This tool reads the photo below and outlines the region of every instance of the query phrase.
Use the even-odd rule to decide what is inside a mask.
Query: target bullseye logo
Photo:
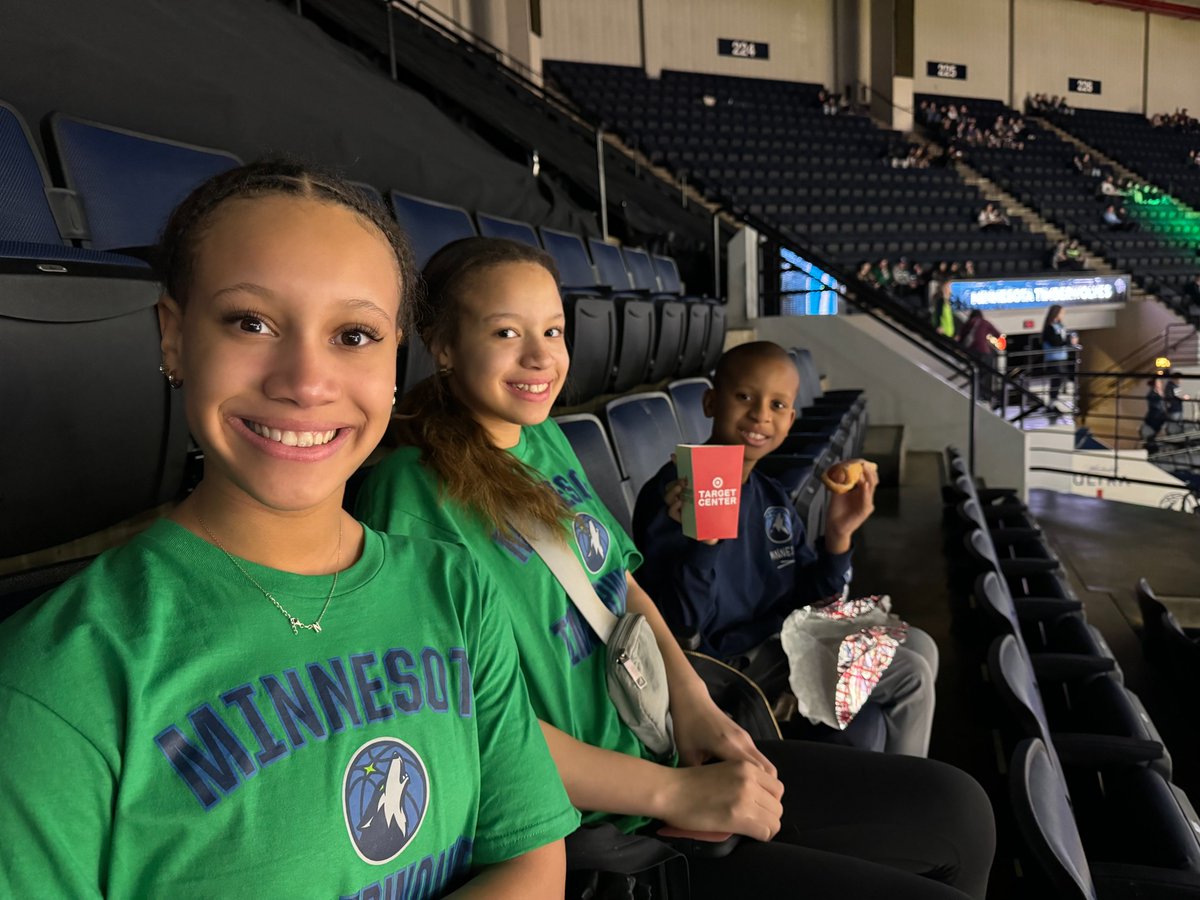
[[[715,476],[712,481],[712,487],[715,489],[719,489],[723,487],[724,481],[720,476]]]

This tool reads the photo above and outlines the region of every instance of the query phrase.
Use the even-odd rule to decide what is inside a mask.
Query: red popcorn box
[[[676,465],[679,476],[688,480],[683,495],[682,522],[684,534],[696,540],[737,538],[744,450],[743,445],[679,445],[676,449]]]

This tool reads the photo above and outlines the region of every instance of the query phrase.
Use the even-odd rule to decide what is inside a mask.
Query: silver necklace
[[[216,545],[244,577],[252,583],[279,611],[288,621],[295,636],[300,629],[312,630],[316,633],[321,633],[322,629],[320,624],[330,603],[336,588],[340,566],[340,557],[342,541],[342,524],[340,515],[339,520],[335,567],[332,583],[320,614],[312,623],[304,623],[294,616],[238,562],[237,558],[230,553],[203,520],[196,514],[197,521]]]

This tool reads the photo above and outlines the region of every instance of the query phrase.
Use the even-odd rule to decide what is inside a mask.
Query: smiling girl
[[[510,241],[475,237],[450,244],[432,258],[424,271],[429,295],[415,326],[438,364],[438,372],[406,396],[396,434],[403,446],[376,467],[358,497],[358,510],[367,523],[388,531],[461,540],[496,579],[514,628],[529,694],[567,792],[588,823],[609,823],[628,833],[653,828],[652,819],[689,831],[730,832],[748,836],[725,858],[690,859],[692,898],[764,897],[946,898],[983,897],[995,838],[990,806],[978,785],[957,770],[926,760],[870,754],[834,746],[776,741],[760,747],[714,704],[652,602],[630,574],[642,561],[632,542],[597,497],[580,463],[549,413],[570,368],[554,263],[540,250]],[[550,527],[579,559],[601,600],[615,613],[640,612],[652,627],[666,667],[678,760],[658,760],[621,719],[608,695],[603,648],[550,570],[509,524],[511,519]]]
[[[204,480],[173,513],[7,623],[0,645],[0,728],[6,753],[0,776],[0,896],[369,897],[561,897],[564,874],[561,838],[577,824],[526,699],[508,622],[486,598],[495,590],[461,549],[431,540],[389,538],[363,527],[342,510],[343,486],[384,434],[394,401],[396,351],[417,278],[405,238],[384,211],[335,178],[283,162],[265,162],[228,172],[202,185],[174,213],[163,236],[160,315],[164,375],[183,393],[191,431],[206,456]]]

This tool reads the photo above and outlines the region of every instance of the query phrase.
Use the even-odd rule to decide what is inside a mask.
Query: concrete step
[[[877,464],[881,487],[897,487],[904,482],[906,450],[905,429],[904,425],[869,425],[863,442],[863,457]]]

